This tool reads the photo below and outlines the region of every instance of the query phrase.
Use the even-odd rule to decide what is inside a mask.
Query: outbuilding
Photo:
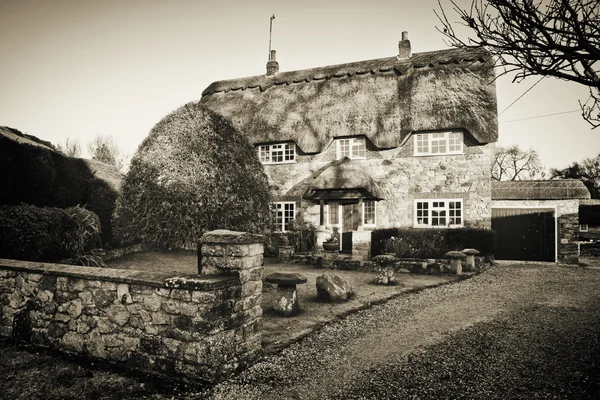
[[[566,180],[497,181],[492,181],[492,229],[496,231],[497,237],[496,260],[506,260],[548,261],[578,264],[579,200],[590,198],[590,192],[580,180]]]

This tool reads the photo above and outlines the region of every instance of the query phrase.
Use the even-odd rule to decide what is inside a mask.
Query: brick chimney
[[[402,35],[402,39],[399,43],[399,52],[398,59],[407,59],[411,57],[411,45],[409,40],[408,39],[408,32],[403,30]]]
[[[271,76],[276,75],[279,71],[279,65],[277,61],[276,60],[276,52],[275,50],[271,50],[269,55],[269,59],[266,65],[266,70],[267,70],[266,74],[267,76]]]

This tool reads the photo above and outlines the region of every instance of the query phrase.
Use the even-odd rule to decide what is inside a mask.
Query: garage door
[[[492,229],[497,233],[497,245],[495,258],[499,260],[555,261],[555,251],[556,245],[554,209],[504,208],[492,208]]]

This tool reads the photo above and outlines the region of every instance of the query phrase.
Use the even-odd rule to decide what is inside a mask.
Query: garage
[[[492,217],[491,226],[497,236],[495,259],[503,260],[544,261],[578,264],[578,256],[579,200],[591,198],[589,192],[580,180],[539,180],[537,181],[492,181]]]
[[[497,233],[497,244],[495,258],[500,260],[556,261],[556,229],[555,210],[548,208],[493,208],[492,213],[492,229]]]

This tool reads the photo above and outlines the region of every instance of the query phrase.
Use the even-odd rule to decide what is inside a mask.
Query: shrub
[[[40,206],[66,208],[81,205],[97,214],[101,220],[104,243],[110,242],[112,238],[111,220],[118,194],[118,188],[122,176],[115,168],[86,160],[66,156],[47,148],[17,142],[0,135],[0,204],[14,205],[23,203]]]
[[[79,207],[70,208],[65,210],[57,208],[39,207],[28,205],[9,206],[5,205],[0,207],[0,258],[7,258],[34,261],[59,261],[66,258],[73,258],[84,256],[86,252],[93,250],[100,242],[99,232],[100,226],[98,217],[89,211]]]
[[[270,197],[267,178],[259,161],[254,148],[233,127],[230,122],[196,102],[187,104],[162,119],[153,129],[137,150],[123,184],[121,197],[117,203],[115,227],[115,233],[124,244],[142,242],[154,249],[161,250],[184,248],[196,248],[196,242],[204,232],[215,229],[230,229],[262,233],[266,228],[269,216]]]
[[[448,251],[459,250],[466,248],[475,248],[485,255],[490,255],[494,253],[496,244],[496,236],[494,231],[486,229],[463,228],[457,229],[422,229],[400,228],[373,230],[371,240],[371,255],[374,256],[389,252],[395,253],[398,258],[443,258]]]

